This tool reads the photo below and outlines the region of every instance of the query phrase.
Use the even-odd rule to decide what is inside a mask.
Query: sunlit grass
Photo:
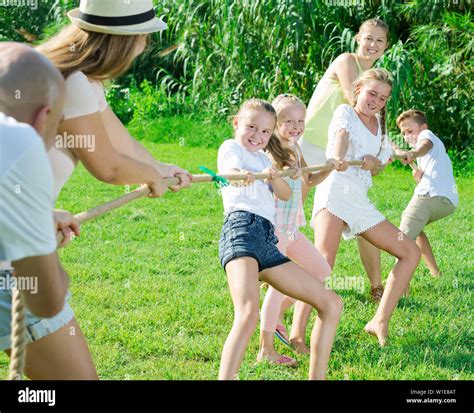
[[[62,261],[71,278],[72,306],[87,339],[100,376],[104,379],[216,379],[221,349],[232,324],[233,312],[225,275],[219,264],[217,246],[223,216],[222,202],[213,184],[197,184],[190,189],[158,199],[141,199],[83,226],[81,236],[61,252]],[[334,272],[337,277],[361,277],[365,280],[363,293],[353,289],[337,291],[343,298],[345,306],[329,365],[329,379],[472,379],[472,313],[473,239],[472,232],[473,190],[472,179],[457,178],[461,205],[453,215],[428,227],[427,232],[443,274],[441,279],[433,279],[423,264],[417,269],[412,284],[412,295],[400,302],[390,325],[391,344],[383,349],[363,331],[364,324],[374,314],[375,306],[368,299],[369,284],[359,258],[355,242],[342,242]],[[374,183],[370,196],[392,223],[398,224],[402,212],[411,197],[414,185],[409,170],[389,167]],[[77,213],[124,194],[124,188],[103,184],[92,178],[81,165],[61,193],[58,206]],[[199,164],[215,170],[217,150],[180,145],[178,136],[175,144],[144,143],[162,161],[177,163],[197,174]],[[299,369],[287,369],[266,364],[255,366],[258,343],[258,333],[252,337],[240,374],[241,379],[306,379],[308,371],[308,356],[298,356]],[[193,139],[205,139],[206,130],[193,137],[192,123],[182,137],[189,143]],[[383,273],[385,278],[395,260],[383,253]],[[0,356],[0,375],[6,376],[7,356]],[[294,357],[290,350],[276,343],[278,350]],[[307,217],[311,212],[312,196],[306,205]],[[291,324],[291,313],[287,313],[286,324]],[[312,238],[310,228],[303,231]],[[223,125],[222,140],[227,138]]]

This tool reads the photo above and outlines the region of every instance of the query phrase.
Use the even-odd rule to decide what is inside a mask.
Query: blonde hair
[[[401,122],[407,119],[411,119],[419,125],[428,124],[427,120],[426,115],[425,113],[419,110],[415,109],[411,109],[401,113],[397,118],[396,123],[399,128],[401,123]]]
[[[276,113],[274,107],[268,102],[262,99],[254,98],[244,101],[244,102],[239,109],[239,110],[236,116],[240,116],[244,111],[249,110],[260,110],[265,111],[273,115],[276,121]]]
[[[381,29],[385,32],[387,40],[387,45],[389,42],[389,34],[390,34],[388,25],[383,21],[379,19],[373,18],[375,19],[370,19],[363,22],[359,28],[359,30],[357,34],[358,36],[362,32],[365,27],[370,26],[376,27]]]
[[[66,79],[72,72],[81,71],[92,80],[101,81],[115,78],[123,74],[129,69],[135,58],[135,51],[143,35],[135,35],[131,36],[106,34],[87,31],[70,24],[53,37],[37,47],[37,50],[53,62]]]
[[[393,86],[392,75],[386,69],[376,68],[365,71],[359,77],[353,84],[354,102],[353,107],[357,106],[356,105],[358,96],[360,92],[360,88],[364,85],[373,80],[385,83],[391,87]],[[384,106],[380,112],[381,119],[380,120],[382,131],[382,136],[386,135],[386,106]]]
[[[277,118],[279,114],[287,103],[296,103],[302,105],[306,111],[306,107],[304,103],[301,99],[294,95],[290,94],[280,94],[272,101],[272,105],[275,109],[277,116]]]
[[[291,149],[285,149],[280,142],[278,129],[277,127],[269,142],[266,149],[271,155],[277,168],[282,169],[286,166],[291,167],[295,166],[298,161],[298,156],[296,152],[290,148]],[[306,111],[306,106],[302,100],[296,96],[291,94],[280,94],[272,101],[272,105],[275,109],[277,117],[277,123],[283,109],[289,104],[301,105]]]

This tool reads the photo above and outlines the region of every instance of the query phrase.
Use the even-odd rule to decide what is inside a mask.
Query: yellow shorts
[[[448,198],[441,196],[419,195],[415,194],[410,201],[403,213],[400,225],[400,230],[406,234],[410,238],[414,240],[422,231],[425,226],[431,223],[447,216],[454,212],[455,207]]]

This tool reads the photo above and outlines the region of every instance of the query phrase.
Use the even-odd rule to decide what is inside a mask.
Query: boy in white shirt
[[[397,120],[397,125],[400,129],[405,140],[413,149],[406,151],[398,151],[398,153],[405,156],[404,164],[411,163],[416,159],[418,168],[414,168],[413,175],[417,185],[412,198],[402,215],[400,229],[409,237],[415,240],[422,253],[422,257],[430,271],[431,275],[437,277],[442,275],[437,265],[428,239],[423,229],[426,225],[452,214],[458,205],[459,199],[454,179],[452,165],[442,141],[429,130],[425,114],[419,110],[411,109],[400,114]]]

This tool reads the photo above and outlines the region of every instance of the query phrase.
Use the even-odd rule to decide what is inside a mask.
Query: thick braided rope
[[[12,294],[12,310],[11,333],[11,358],[10,362],[8,380],[21,380],[25,364],[26,342],[26,325],[25,321],[26,315],[26,310],[21,291],[15,288]]]

